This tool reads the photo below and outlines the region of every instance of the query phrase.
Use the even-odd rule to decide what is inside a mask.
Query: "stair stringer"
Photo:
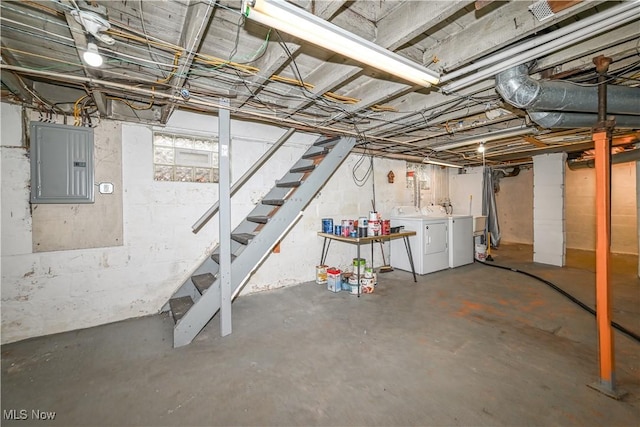
[[[310,174],[307,178],[290,196],[270,221],[266,224],[238,257],[231,263],[231,281],[232,297],[236,297],[249,277],[262,263],[276,244],[294,224],[304,209],[316,195],[347,157],[351,150],[355,145],[355,138],[342,138],[331,150]],[[208,290],[202,295],[176,324],[174,328],[174,348],[189,344],[220,309],[220,281],[218,277]]]

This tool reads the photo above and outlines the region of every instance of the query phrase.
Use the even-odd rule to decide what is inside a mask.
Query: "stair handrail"
[[[296,130],[295,128],[289,128],[273,145],[270,149],[265,152],[230,188],[230,198],[252,177],[254,173],[260,169],[264,164],[291,136]],[[208,209],[192,226],[192,231],[194,234],[198,233],[203,226],[219,211],[219,201],[218,201]]]

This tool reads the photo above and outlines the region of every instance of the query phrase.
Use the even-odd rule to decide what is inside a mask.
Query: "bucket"
[[[370,211],[369,214],[369,222],[374,221],[378,221],[378,213],[375,211]]]
[[[366,260],[363,258],[354,258],[353,261],[353,276],[364,275],[366,264]]]
[[[486,245],[482,244],[476,244],[475,247],[475,258],[476,260],[484,262],[486,259],[486,253],[487,249]]]
[[[327,289],[332,292],[340,292],[342,287],[342,279],[341,270],[333,268],[329,268],[327,271]]]
[[[325,265],[320,265],[316,266],[316,283],[319,284],[326,284],[327,282],[327,266]]]
[[[322,221],[322,232],[325,233],[332,234],[334,230],[333,229],[333,219],[331,218],[323,218]]]
[[[360,291],[360,284],[359,284],[357,276],[354,274],[348,278],[349,291],[351,295],[359,295]]]

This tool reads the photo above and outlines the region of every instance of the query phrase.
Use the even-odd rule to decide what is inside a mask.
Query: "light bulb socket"
[[[83,59],[86,64],[93,67],[100,67],[103,63],[103,59],[99,52],[96,44],[92,42],[89,42],[85,51],[83,54]]]

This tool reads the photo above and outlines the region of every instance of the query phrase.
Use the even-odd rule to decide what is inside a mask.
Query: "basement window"
[[[218,156],[218,139],[209,139],[201,137],[189,136],[155,132],[153,136],[154,170],[154,180],[159,181],[190,182],[215,183],[219,181]]]

